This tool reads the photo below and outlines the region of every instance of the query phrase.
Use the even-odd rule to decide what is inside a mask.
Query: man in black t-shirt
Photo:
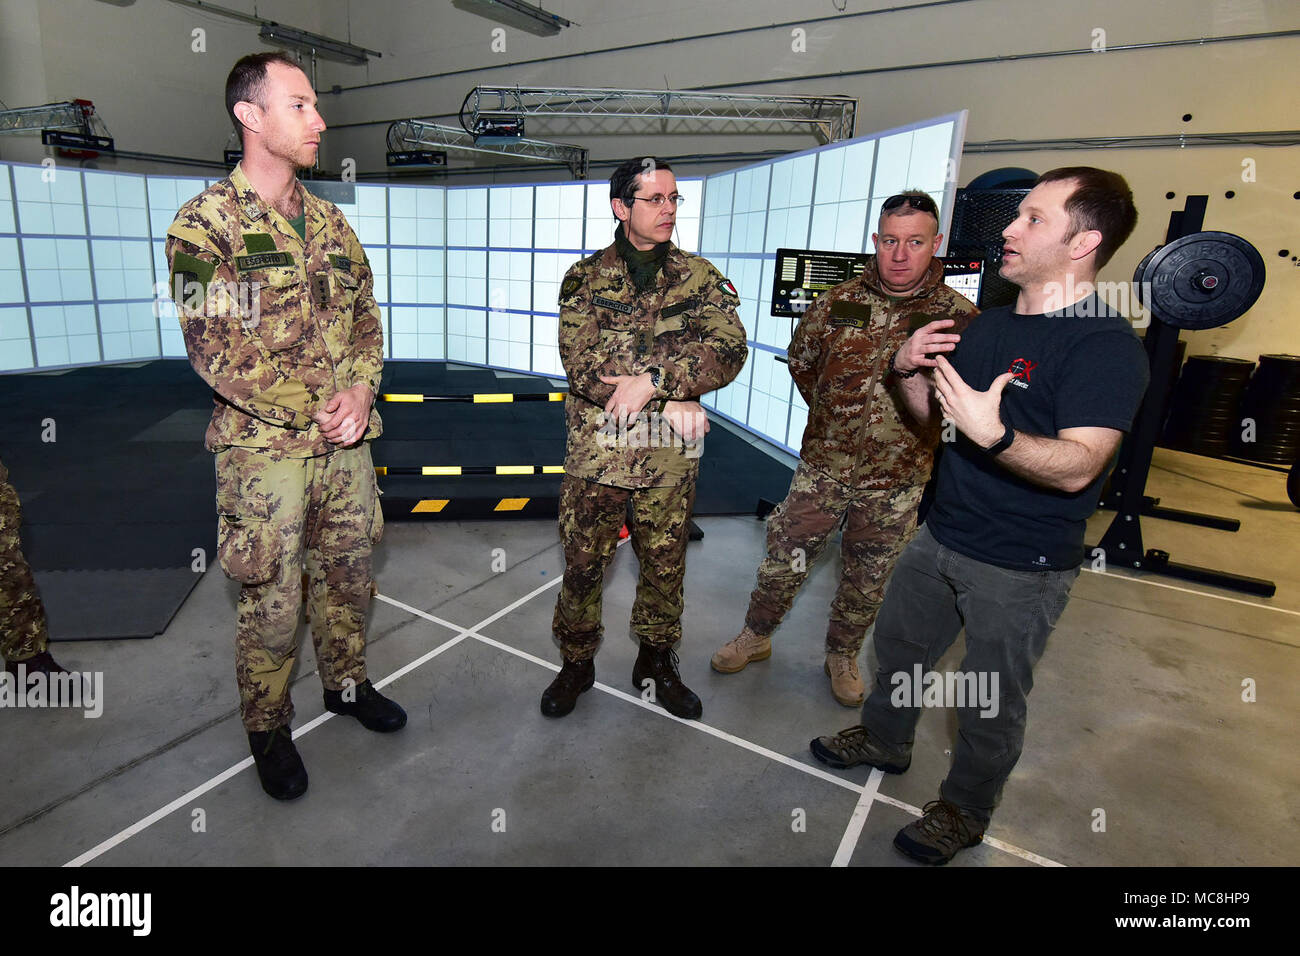
[[[944,864],[961,849],[979,843],[1022,748],[1032,672],[1064,607],[1081,562],[1085,521],[1096,507],[1105,469],[1133,421],[1150,376],[1145,350],[1126,321],[1112,313],[1095,295],[1094,276],[1132,232],[1137,216],[1128,185],[1118,174],[1085,166],[1045,172],[1020,205],[1017,217],[1005,231],[1001,275],[1020,286],[1016,305],[984,312],[947,359],[940,354],[928,362],[940,407],[957,432],[939,462],[933,505],[922,528],[900,557],[876,621],[874,639],[878,666],[860,725],[810,743],[815,757],[839,769],[863,763],[897,774],[909,767],[915,726],[924,705],[956,708],[959,730],[950,772],[921,818],[898,832],[893,845],[919,862]],[[940,675],[931,669],[965,627],[967,649],[959,671]]]

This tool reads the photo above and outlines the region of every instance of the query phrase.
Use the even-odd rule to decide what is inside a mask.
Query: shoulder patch
[[[581,276],[573,275],[569,275],[563,281],[561,286],[559,299],[563,300],[569,298],[577,292],[583,285],[583,280]]]
[[[189,254],[178,252],[173,257],[171,272],[172,295],[175,298],[189,301],[190,297],[186,290],[197,284],[201,287],[200,301],[206,297],[206,289],[216,271],[215,264]]]
[[[718,288],[725,294],[737,299],[740,299],[737,289],[729,280],[724,278],[718,284]]]

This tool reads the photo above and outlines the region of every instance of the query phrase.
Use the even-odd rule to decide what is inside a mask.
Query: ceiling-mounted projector
[[[494,117],[480,116],[475,124],[473,133],[476,145],[499,145],[513,143],[523,138],[525,134],[523,117],[513,116],[506,117],[498,116]]]

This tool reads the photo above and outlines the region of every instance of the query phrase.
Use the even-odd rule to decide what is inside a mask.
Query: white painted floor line
[[[1042,866],[1065,867],[1066,865],[1010,844],[993,837],[986,835],[983,842],[994,848]],[[917,817],[922,815],[922,810],[905,802],[886,795],[877,795],[876,800],[894,807]]]
[[[983,842],[985,844],[1041,866],[1064,868],[1066,865],[1034,853],[1022,849],[995,838],[985,835]]]
[[[98,857],[198,798],[253,764],[253,758],[249,756],[226,770],[146,817],[72,860],[64,864],[64,867],[80,867]]]
[[[463,633],[465,629],[452,623],[397,600],[383,593],[376,593],[374,598],[406,611],[411,614],[422,618],[458,633]]]
[[[881,801],[918,816],[921,812],[910,805],[878,793],[881,771],[873,770],[865,786],[861,788],[850,781],[699,721],[680,719],[640,697],[597,682],[597,689],[669,719],[720,739],[804,773],[859,793],[860,797],[832,865],[845,866],[852,853],[872,802]],[[382,594],[376,598],[423,619],[458,632],[456,636],[373,684],[380,688],[396,680],[469,637],[553,671],[560,670],[557,665],[478,633],[477,629],[493,623],[562,581],[562,576],[557,576],[468,629],[461,629],[449,622]],[[81,867],[170,815],[254,764],[251,755],[65,864],[64,867]],[[1041,865],[1057,866],[1061,864],[987,836],[984,842],[996,848]],[[293,737],[297,740],[333,717],[333,713],[325,712],[294,732]]]
[[[855,792],[860,792],[861,788],[850,781],[766,748],[700,721],[679,718],[669,713],[660,706],[649,702],[637,695],[596,681],[594,688],[675,722],[726,741],[749,751]],[[558,671],[559,667],[538,657],[477,633],[470,633],[471,637],[481,642],[554,671]]]
[[[871,802],[880,801],[919,817],[922,811],[908,803],[877,793],[883,772],[873,769],[865,786],[860,787],[848,779],[794,759],[700,721],[680,719],[637,695],[596,681],[594,688],[660,716],[732,744],[806,774],[860,794],[860,798],[832,865],[845,867],[855,847]],[[471,630],[467,635],[480,642],[553,671],[560,670],[558,665]],[[987,836],[984,842],[1002,851],[1041,865],[1063,866],[1047,858]]]
[[[876,797],[880,782],[884,772],[874,767],[855,807],[831,865],[833,867],[846,867],[850,861],[871,807]]]
[[[539,586],[520,598],[493,614],[469,628],[469,632],[473,633],[492,623],[526,603],[536,596],[561,583],[563,579],[561,575],[556,575],[553,579],[544,584]],[[620,546],[624,543],[620,541]]]
[[[128,827],[72,860],[64,864],[65,867],[80,867],[90,862],[166,817],[253,765],[253,757],[249,756],[202,784],[134,824]],[[373,683],[376,688],[382,687],[462,641],[471,633],[462,629],[458,635],[395,672]],[[328,710],[293,732],[293,740],[297,740],[336,715]],[[432,616],[386,598],[391,603],[396,604],[419,616],[433,620]]]
[[[1106,571],[1098,571],[1085,566],[1082,570],[1092,573],[1137,583],[1141,583],[1157,587],[1244,605],[1277,612],[1294,616],[1300,616],[1300,611],[1272,606],[1218,594],[1168,584],[1140,577]]]

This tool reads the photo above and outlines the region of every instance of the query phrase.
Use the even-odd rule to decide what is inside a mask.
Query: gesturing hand
[[[1008,371],[994,379],[987,391],[979,391],[968,386],[946,358],[940,355],[935,360],[934,384],[939,404],[944,416],[952,421],[958,430],[979,447],[986,448],[993,445],[1003,436],[1005,429],[1000,413],[1001,395],[1008,382],[1015,376]]]
[[[917,368],[936,367],[935,358],[929,357],[930,353],[940,353],[952,351],[960,340],[960,335],[955,333],[946,333],[941,330],[955,326],[955,321],[951,319],[938,319],[918,328],[899,349],[895,361],[895,366],[899,372],[908,372]]]

